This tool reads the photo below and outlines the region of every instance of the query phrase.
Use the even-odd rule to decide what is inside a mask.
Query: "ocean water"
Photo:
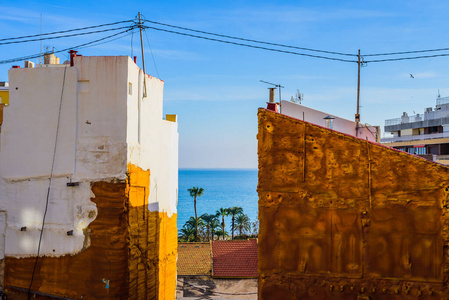
[[[220,207],[227,208],[237,206],[242,207],[245,215],[246,213],[252,222],[256,221],[258,217],[258,210],[257,179],[258,170],[201,170],[179,169],[178,196],[178,217],[177,222],[179,230],[190,217],[194,215],[194,202],[187,189],[194,187],[200,187],[204,189],[204,193],[202,197],[197,198],[197,211],[198,217],[205,213],[214,214]],[[231,217],[226,217],[225,222],[227,231],[230,233],[230,229]]]

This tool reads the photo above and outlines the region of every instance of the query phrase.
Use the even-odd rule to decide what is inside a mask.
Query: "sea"
[[[257,221],[258,215],[258,196],[256,191],[258,178],[258,169],[249,170],[209,169],[179,169],[178,196],[178,213],[177,220],[178,230],[182,227],[189,218],[194,215],[194,201],[187,189],[194,187],[200,187],[204,189],[203,196],[197,198],[197,211],[198,217],[205,213],[211,214],[215,214],[219,208],[227,208],[235,206],[242,207],[244,213],[250,218],[250,222]],[[226,230],[230,232],[231,217],[225,218]]]

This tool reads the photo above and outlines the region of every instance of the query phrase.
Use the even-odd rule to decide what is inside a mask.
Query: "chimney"
[[[275,103],[275,92],[276,88],[268,88],[269,90],[269,103]]]
[[[278,112],[278,106],[275,101],[275,89],[277,88],[268,88],[269,90],[269,102],[267,104],[267,110],[272,110],[270,111]]]
[[[69,51],[70,55],[70,66],[73,67],[74,65],[74,57],[78,56],[77,55],[77,52],[79,51],[71,50]]]

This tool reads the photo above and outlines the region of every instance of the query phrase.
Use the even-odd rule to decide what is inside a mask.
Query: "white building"
[[[280,106],[280,113],[298,119],[320,126],[329,128],[339,132],[358,137],[361,139],[367,140],[374,142],[379,142],[380,138],[380,131],[379,126],[372,126],[359,123],[358,134],[356,134],[356,122],[334,116],[328,113],[312,109],[302,105],[294,103],[290,101],[282,100]]]
[[[106,297],[117,298],[134,298],[143,293],[154,299],[163,293],[175,296],[176,274],[176,216],[178,176],[178,138],[176,116],[170,115],[163,119],[163,81],[147,75],[127,56],[107,57],[86,57],[73,54],[72,65],[49,64],[30,68],[14,68],[9,71],[9,106],[5,108],[1,136],[0,163],[0,257],[3,261],[5,273],[4,287],[12,292],[29,288],[36,255],[41,253],[31,289],[34,293],[75,298],[85,297],[89,299]],[[52,278],[52,272],[66,272],[71,280],[70,286],[61,278]],[[159,273],[159,277],[137,271],[137,264]],[[158,278],[168,270],[174,270],[174,276],[163,277],[164,282],[162,287]],[[95,193],[95,187],[106,187],[101,197]],[[133,218],[138,212],[142,212],[142,221]],[[123,244],[114,252],[107,250]],[[135,247],[140,248],[141,254],[135,254]],[[72,265],[76,263],[78,271]],[[41,231],[44,218],[45,225]]]
[[[413,154],[421,156],[429,160],[445,164],[449,164],[449,97],[442,97],[438,96],[436,99],[436,104],[435,108],[429,107],[425,109],[424,113],[409,116],[405,111],[400,118],[390,119],[385,121],[385,132],[389,132],[393,136],[380,140],[384,145]]]

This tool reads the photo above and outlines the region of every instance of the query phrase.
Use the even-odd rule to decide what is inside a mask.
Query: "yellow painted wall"
[[[1,99],[0,103],[3,104],[9,105],[9,91],[7,90],[0,90],[0,101]]]
[[[401,136],[409,136],[413,135],[413,129],[405,129],[401,130]]]
[[[259,219],[260,223],[258,255],[259,263],[258,299],[415,299],[420,296],[426,299],[446,299],[449,295],[448,281],[449,259],[447,246],[449,242],[449,217],[447,209],[449,202],[449,168],[402,152],[319,127],[260,108],[258,137],[259,175],[258,189],[259,199]]]
[[[128,167],[129,223],[130,248],[129,269],[129,291],[130,299],[174,299],[176,290],[176,267],[177,245],[177,228],[176,213],[169,218],[165,212],[149,212],[147,200],[149,195],[150,171],[145,171],[131,164]]]

